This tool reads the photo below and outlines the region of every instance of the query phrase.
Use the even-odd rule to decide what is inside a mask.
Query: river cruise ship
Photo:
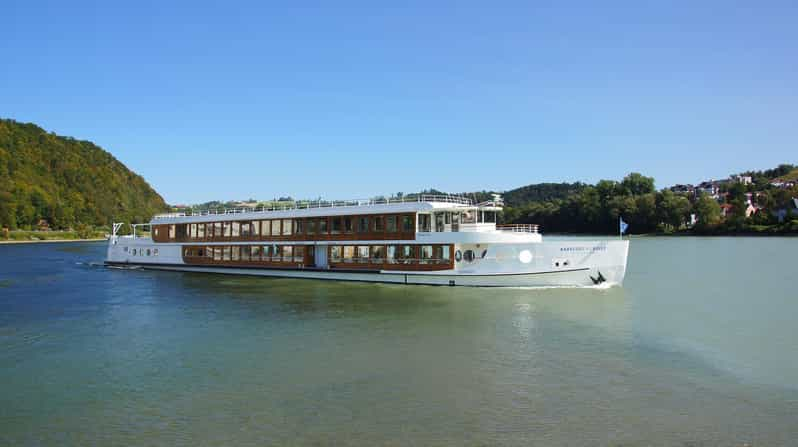
[[[544,241],[536,225],[499,225],[496,220],[503,206],[500,196],[479,204],[461,196],[421,195],[410,199],[370,200],[303,203],[289,208],[227,210],[163,214],[155,216],[149,223],[132,225],[132,235],[118,235],[122,223],[115,224],[107,249],[107,265],[117,267],[297,278],[305,278],[454,286],[594,286],[621,285],[625,274],[629,240],[566,240]]]

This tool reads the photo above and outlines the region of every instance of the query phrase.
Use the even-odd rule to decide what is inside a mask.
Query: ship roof
[[[486,202],[475,205],[470,199],[460,196],[449,196],[441,195],[429,196],[424,195],[410,199],[372,199],[360,200],[304,202],[299,206],[295,205],[281,207],[277,206],[255,209],[249,208],[227,209],[217,209],[160,214],[153,217],[150,224],[199,223],[221,221],[296,218],[351,215],[392,214],[426,212],[437,210],[459,210],[478,209],[492,211],[498,211],[502,210],[500,202]]]

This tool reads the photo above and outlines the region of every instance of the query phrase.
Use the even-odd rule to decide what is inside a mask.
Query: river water
[[[571,445],[798,445],[798,238],[680,238],[639,238],[632,241],[625,287],[605,289],[492,289],[386,285],[105,269],[95,264],[104,258],[104,243],[0,245],[0,445]]]

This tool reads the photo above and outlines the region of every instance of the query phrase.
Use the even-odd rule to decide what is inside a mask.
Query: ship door
[[[311,245],[307,245],[305,248],[305,254],[304,265],[307,267],[316,267],[315,256],[315,246]]]
[[[315,247],[315,268],[328,268],[328,257],[327,246],[321,246],[319,247]]]

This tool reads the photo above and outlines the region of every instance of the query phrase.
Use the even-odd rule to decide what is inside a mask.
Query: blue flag
[[[628,224],[625,222],[623,220],[620,216],[619,218],[619,224],[620,234],[624,234],[627,230],[628,228]]]

